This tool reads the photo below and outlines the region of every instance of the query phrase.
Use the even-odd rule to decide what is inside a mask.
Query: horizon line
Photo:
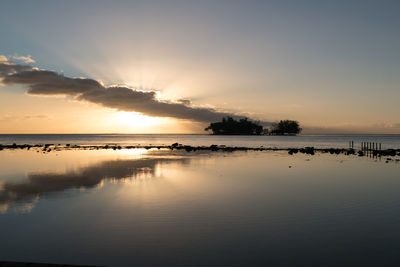
[[[284,135],[229,135],[216,135],[204,133],[0,133],[0,135],[196,135],[219,136],[286,136]],[[300,136],[323,135],[400,135],[400,133],[308,133],[304,134],[299,134],[295,136]]]

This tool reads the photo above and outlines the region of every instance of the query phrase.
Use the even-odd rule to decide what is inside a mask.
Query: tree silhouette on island
[[[231,117],[224,117],[221,122],[217,122],[211,123],[207,128],[206,126],[205,131],[211,131],[215,135],[264,135],[268,134],[273,135],[295,135],[300,133],[302,129],[299,127],[299,123],[297,121],[289,120],[282,120],[278,123],[273,123],[271,129],[265,128],[258,122],[254,122],[246,118],[236,120]]]
[[[290,120],[282,120],[278,123],[274,123],[272,124],[272,128],[270,132],[270,134],[275,135],[295,135],[299,134],[302,130],[302,128],[300,128],[298,121]]]

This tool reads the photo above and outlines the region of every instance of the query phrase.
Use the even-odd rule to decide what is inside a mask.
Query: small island
[[[221,122],[212,123],[204,130],[207,131],[211,130],[213,135],[261,135],[263,132],[263,127],[258,122],[254,122],[246,118],[236,120],[231,117],[224,117]]]
[[[282,120],[278,123],[274,123],[272,124],[272,128],[269,133],[271,135],[295,135],[299,134],[302,130],[302,129],[299,124],[298,121],[290,120]]]
[[[298,121],[288,120],[281,120],[280,122],[272,124],[272,128],[265,128],[258,122],[252,121],[247,118],[236,120],[231,117],[225,117],[219,122],[210,123],[209,127],[205,127],[205,131],[211,131],[213,135],[295,135],[299,134],[302,130],[299,125]]]

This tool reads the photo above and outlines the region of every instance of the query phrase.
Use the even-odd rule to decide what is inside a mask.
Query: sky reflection
[[[3,213],[0,218],[0,236],[8,242],[0,242],[0,260],[118,266],[281,266],[342,266],[345,261],[349,266],[384,265],[394,261],[400,262],[398,254],[400,198],[399,164],[393,160],[389,163],[364,157],[323,154],[308,155],[298,154],[290,156],[285,152],[260,152],[206,153],[153,150],[131,153],[126,151],[100,150],[59,151],[44,154],[24,150],[0,151]]]
[[[80,189],[82,190],[102,186],[103,180],[108,179],[114,182],[121,182],[130,181],[134,179],[149,178],[154,177],[161,164],[170,163],[172,162],[181,164],[187,162],[188,158],[140,158],[138,159],[118,159],[103,161],[89,166],[67,171],[63,173],[49,172],[36,172],[28,173],[25,181],[19,182],[8,181],[0,184],[0,213],[6,212],[11,204],[24,202],[25,205],[16,210],[23,212],[30,211],[33,207],[40,197],[56,193],[60,193],[69,189]]]

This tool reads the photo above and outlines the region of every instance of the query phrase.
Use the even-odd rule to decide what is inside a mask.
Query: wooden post
[[[374,151],[375,147],[375,142],[373,142],[372,145],[372,152]],[[373,157],[375,157],[373,153],[372,153]]]

